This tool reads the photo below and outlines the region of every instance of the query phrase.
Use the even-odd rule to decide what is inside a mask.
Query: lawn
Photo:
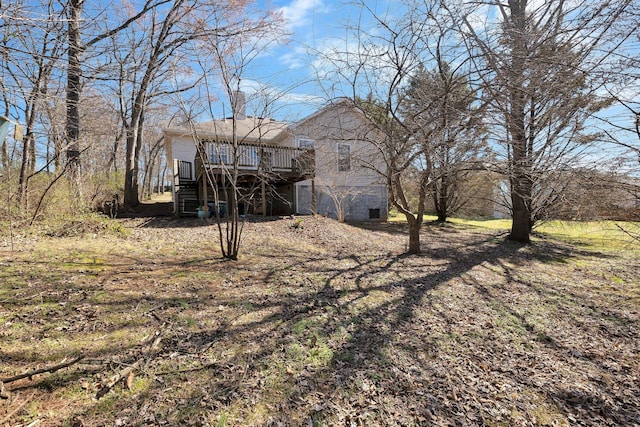
[[[159,425],[182,426],[421,426],[640,425],[640,244],[624,231],[637,233],[637,224],[587,223],[548,223],[538,229],[530,246],[505,242],[504,222],[453,220],[445,225],[427,224],[422,233],[423,255],[404,256],[407,240],[405,225],[396,223],[361,226],[341,224],[325,218],[304,217],[301,223],[289,218],[247,223],[239,262],[220,259],[214,226],[194,220],[136,219],[48,225],[45,232],[19,230],[10,241],[3,229],[0,246],[0,380],[73,361],[69,366],[6,383],[0,393],[0,426],[102,426]]]

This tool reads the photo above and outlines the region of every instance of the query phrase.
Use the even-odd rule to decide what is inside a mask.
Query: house
[[[292,124],[266,118],[247,116],[242,102],[234,120],[224,119],[200,123],[190,127],[164,128],[168,164],[173,166],[174,185],[173,190],[174,211],[177,216],[187,216],[214,209],[224,213],[225,201],[238,196],[239,214],[267,216],[316,213],[347,221],[386,220],[388,215],[388,200],[383,161],[369,139],[370,128],[364,115],[345,98],[330,104],[304,119]],[[230,174],[237,172],[237,187],[235,193],[229,186]]]

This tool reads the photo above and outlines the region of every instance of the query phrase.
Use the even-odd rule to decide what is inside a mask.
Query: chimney
[[[242,120],[246,119],[246,98],[245,93],[239,90],[234,92],[234,99],[231,100],[234,104],[234,114],[236,120]]]

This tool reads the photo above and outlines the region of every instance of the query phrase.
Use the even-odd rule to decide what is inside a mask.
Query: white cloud
[[[311,24],[315,13],[325,13],[329,10],[325,5],[322,0],[293,0],[289,5],[281,7],[279,10],[287,23],[287,27],[291,30],[302,27],[307,26]]]
[[[288,70],[292,70],[301,69],[305,67],[306,65],[305,61],[301,57],[299,52],[290,52],[280,56],[279,59],[280,63],[288,68]]]
[[[305,93],[297,93],[293,91],[295,85],[285,88],[278,87],[258,81],[249,79],[243,79],[240,83],[240,88],[247,96],[248,110],[254,115],[268,117],[285,117],[289,120],[295,120],[300,118],[300,114],[304,115],[324,104],[326,99],[317,95]]]

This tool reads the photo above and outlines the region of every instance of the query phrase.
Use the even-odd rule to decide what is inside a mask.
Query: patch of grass
[[[540,224],[534,229],[534,234],[575,244],[612,250],[625,249],[639,249],[638,238],[640,234],[640,222],[610,221],[579,221],[551,220]],[[511,227],[511,219],[483,219],[477,220],[451,217],[446,221],[462,229],[471,228],[499,231],[500,230],[509,231]],[[390,215],[389,222],[406,222],[404,216],[396,213],[394,216]],[[425,216],[425,222],[434,221],[437,217]]]
[[[222,412],[218,418],[216,423],[216,427],[226,427],[228,426],[227,421],[227,414],[224,412]]]
[[[626,283],[625,279],[614,276],[612,276],[610,280],[615,283],[618,284],[622,284]]]
[[[120,222],[103,215],[95,213],[80,214],[72,218],[51,218],[37,225],[45,230],[47,235],[53,237],[75,237],[85,235],[89,235],[95,238],[98,234],[103,234],[126,237],[131,232]]]
[[[109,414],[113,414],[117,413],[116,409],[119,401],[121,401],[121,397],[114,393],[109,394],[99,399],[89,410],[87,415],[95,417],[100,417]]]
[[[550,237],[575,244],[611,250],[628,249],[638,249],[640,246],[625,230],[637,233],[640,231],[640,223],[609,221],[548,221],[536,228],[536,232],[540,233],[544,236]]]
[[[489,230],[503,230],[508,231],[511,227],[511,220],[507,219],[483,219],[477,220],[457,218],[449,218],[448,221],[453,224],[457,226],[464,227],[469,227],[482,229]]]
[[[318,320],[316,319],[307,317],[300,320],[293,325],[292,329],[292,333],[298,337],[302,337],[319,329]]]

